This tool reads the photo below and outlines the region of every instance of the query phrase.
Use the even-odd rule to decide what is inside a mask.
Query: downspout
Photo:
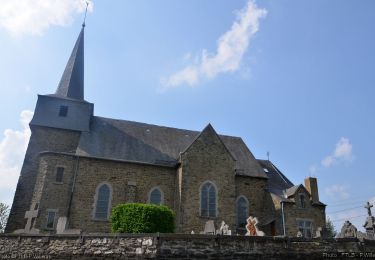
[[[281,201],[281,206],[282,218],[283,232],[283,236],[286,236],[285,219],[284,214],[284,203],[285,202]]]
[[[70,196],[68,208],[67,215],[68,222],[67,225],[69,225],[69,221],[71,209],[72,201],[75,187],[77,175],[78,175],[79,157],[78,155],[75,156],[76,160],[75,163],[75,167],[74,171],[72,187]]]

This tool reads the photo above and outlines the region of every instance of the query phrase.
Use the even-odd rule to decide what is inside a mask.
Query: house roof
[[[184,151],[196,138],[201,132],[148,124],[124,120],[119,120],[94,116],[92,120],[89,132],[82,132],[78,147],[76,153],[79,155],[121,160],[135,161],[160,165],[173,166],[178,164],[180,153]],[[221,140],[236,161],[236,172],[246,176],[268,178],[258,163],[241,138],[232,136],[218,135]]]
[[[274,197],[283,202],[288,202],[295,203],[294,198],[292,198],[300,188],[305,190],[309,195],[309,193],[303,184],[295,185],[269,160],[261,160],[257,160],[267,175],[268,177],[267,189],[271,194]],[[313,203],[313,205],[321,205],[325,206],[325,204],[319,201],[320,202]]]

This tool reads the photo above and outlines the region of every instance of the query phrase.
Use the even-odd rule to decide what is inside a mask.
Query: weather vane
[[[89,1],[86,1],[86,6],[84,18],[83,22],[82,27],[85,27],[85,22],[87,14],[88,7],[89,5]]]

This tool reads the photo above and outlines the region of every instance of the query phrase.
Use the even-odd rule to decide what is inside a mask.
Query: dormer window
[[[304,194],[299,194],[299,203],[301,208],[305,208],[306,207],[305,196]]]
[[[68,106],[62,106],[64,105],[60,106],[59,115],[61,117],[66,117],[68,113]]]

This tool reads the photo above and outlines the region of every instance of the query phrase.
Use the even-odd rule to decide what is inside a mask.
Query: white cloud
[[[317,171],[317,166],[316,165],[312,165],[309,167],[309,171],[311,175],[315,175]]]
[[[347,191],[345,186],[341,185],[338,185],[337,184],[330,186],[325,189],[326,194],[330,196],[333,199],[347,199],[351,196],[350,195]]]
[[[17,36],[25,34],[40,35],[51,26],[64,26],[72,23],[75,14],[84,12],[86,5],[86,0],[0,0],[0,26],[7,30],[11,35]],[[90,2],[88,11],[92,11],[93,7],[92,1],[87,1]]]
[[[332,155],[330,155],[324,158],[321,162],[321,164],[325,167],[329,167],[338,162],[348,161],[350,162],[353,158],[352,148],[352,144],[350,143],[349,139],[342,137],[338,142]]]
[[[161,83],[166,88],[176,87],[185,84],[192,86],[197,84],[204,79],[211,79],[219,75],[217,74],[237,71],[240,67],[242,59],[249,45],[251,39],[259,29],[259,22],[261,18],[265,17],[267,11],[257,7],[253,0],[249,0],[245,8],[238,12],[237,18],[232,25],[231,29],[223,34],[218,40],[218,46],[215,54],[210,54],[206,49],[202,50],[201,57],[198,58],[198,61],[186,66],[186,67],[166,78],[162,79]]]
[[[16,186],[27,147],[31,132],[30,131],[28,124],[33,116],[33,112],[27,110],[23,110],[20,115],[20,122],[22,126],[22,130],[18,130],[6,129],[4,132],[4,136],[0,143],[0,190],[6,190],[10,191],[5,196],[3,192],[1,194],[0,201],[10,201]]]

